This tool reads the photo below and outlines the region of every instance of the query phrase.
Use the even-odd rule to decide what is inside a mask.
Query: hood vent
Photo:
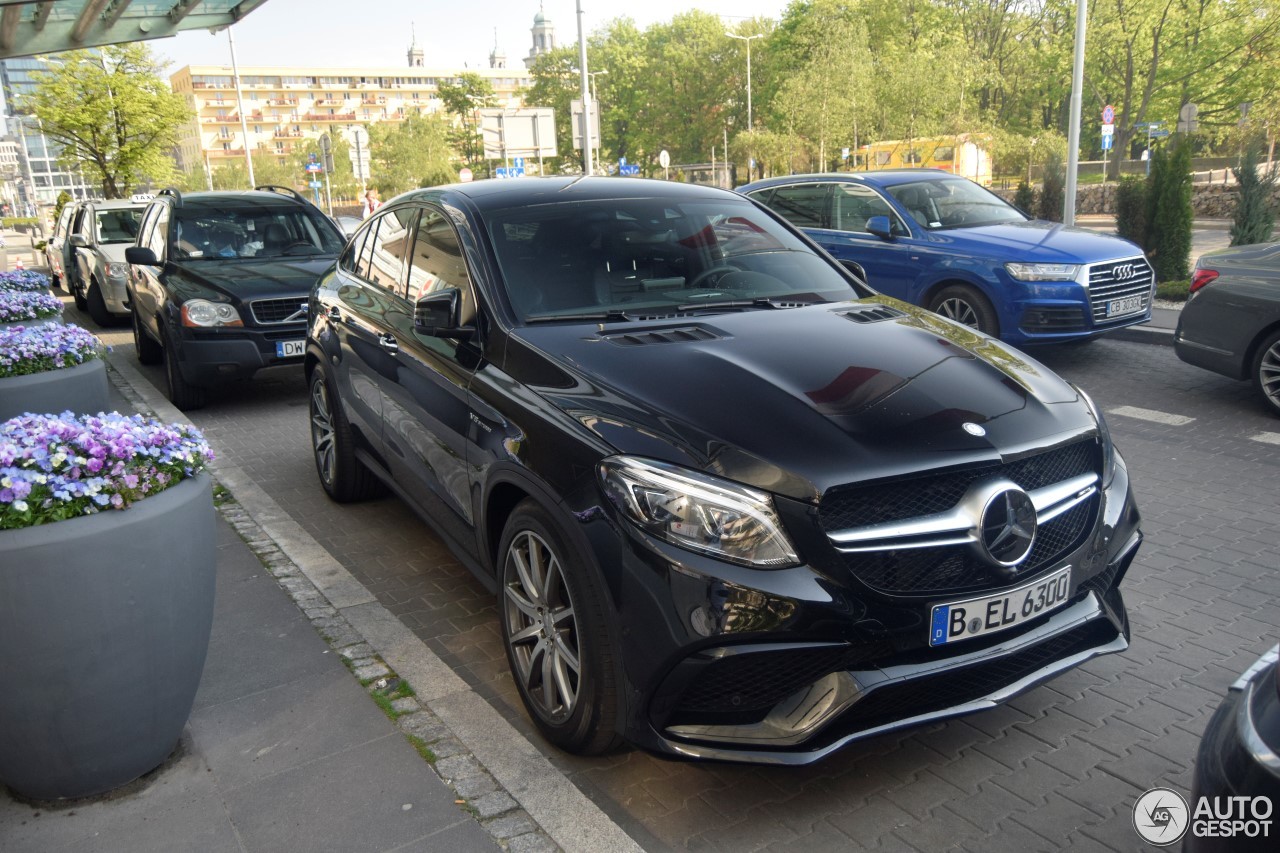
[[[685,326],[606,335],[601,338],[620,346],[643,346],[652,344],[703,341],[721,339],[721,335],[700,326]]]
[[[872,305],[858,308],[842,313],[844,317],[858,323],[869,323],[882,321],[904,316],[905,313],[896,309],[881,305]]]

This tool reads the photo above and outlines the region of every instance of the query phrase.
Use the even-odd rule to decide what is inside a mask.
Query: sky
[[[233,27],[237,61],[242,66],[285,65],[316,65],[330,67],[405,66],[412,26],[418,45],[424,49],[426,68],[487,67],[496,34],[499,47],[508,55],[508,67],[521,68],[533,42],[530,31],[540,4],[535,0],[481,0],[477,2],[430,0],[270,0]],[[787,0],[638,0],[630,3],[583,0],[584,31],[591,33],[616,17],[629,16],[643,28],[694,7],[721,16],[729,23],[755,16],[779,18]],[[186,32],[174,38],[149,41],[154,52],[171,63],[168,73],[190,64],[230,64],[227,34],[212,35],[202,30]],[[577,43],[575,3],[570,0],[545,0],[543,10],[554,25],[557,46]]]

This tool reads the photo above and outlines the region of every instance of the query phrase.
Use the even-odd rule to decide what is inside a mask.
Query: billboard
[[[554,110],[550,108],[523,108],[519,109],[479,109],[485,159],[506,159],[513,156],[541,156],[552,157],[557,155],[554,120]]]

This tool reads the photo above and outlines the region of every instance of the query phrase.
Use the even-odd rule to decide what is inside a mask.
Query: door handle
[[[337,306],[332,306],[328,309],[327,318],[332,321],[338,322],[342,322],[342,314]]]
[[[383,333],[378,336],[378,343],[383,349],[389,352],[398,352],[398,342],[393,334]]]

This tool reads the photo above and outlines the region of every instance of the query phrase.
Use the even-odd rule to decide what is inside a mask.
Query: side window
[[[155,253],[157,258],[163,261],[166,257],[166,246],[168,241],[169,223],[169,204],[159,204],[154,227],[146,244]]]
[[[773,191],[772,188],[767,188],[762,190],[756,191],[748,194],[748,197],[758,202],[767,206],[770,206],[770,197]]]
[[[419,223],[409,269],[409,299],[415,302],[425,295],[447,288],[457,288],[462,292],[460,322],[465,326],[475,321],[475,297],[457,236],[448,220],[440,211],[431,208],[423,210]]]
[[[367,268],[362,261],[361,272],[370,283],[394,293],[401,294],[404,277],[404,261],[413,223],[418,211],[412,207],[402,207],[381,216],[376,231],[370,239],[371,246],[368,252]]]
[[[370,233],[377,225],[376,221],[359,229],[349,242],[339,259],[339,266],[344,270],[351,273],[357,273],[362,250],[366,243],[366,239]]]
[[[865,233],[867,221],[874,216],[887,216],[895,226],[897,218],[888,202],[871,188],[860,184],[844,184],[836,187],[833,200],[834,227],[843,231]]]
[[[88,205],[80,207],[76,212],[71,231],[72,234],[79,234],[83,232],[86,214],[88,210]]]
[[[829,186],[825,184],[801,184],[776,188],[769,205],[797,227],[830,228],[828,210]]]
[[[139,236],[136,244],[139,246],[150,246],[152,234],[158,213],[159,205],[151,205],[145,210],[139,230]]]
[[[74,213],[74,205],[68,204],[63,210],[55,227],[55,232],[54,236],[64,238],[67,236],[67,231]]]

